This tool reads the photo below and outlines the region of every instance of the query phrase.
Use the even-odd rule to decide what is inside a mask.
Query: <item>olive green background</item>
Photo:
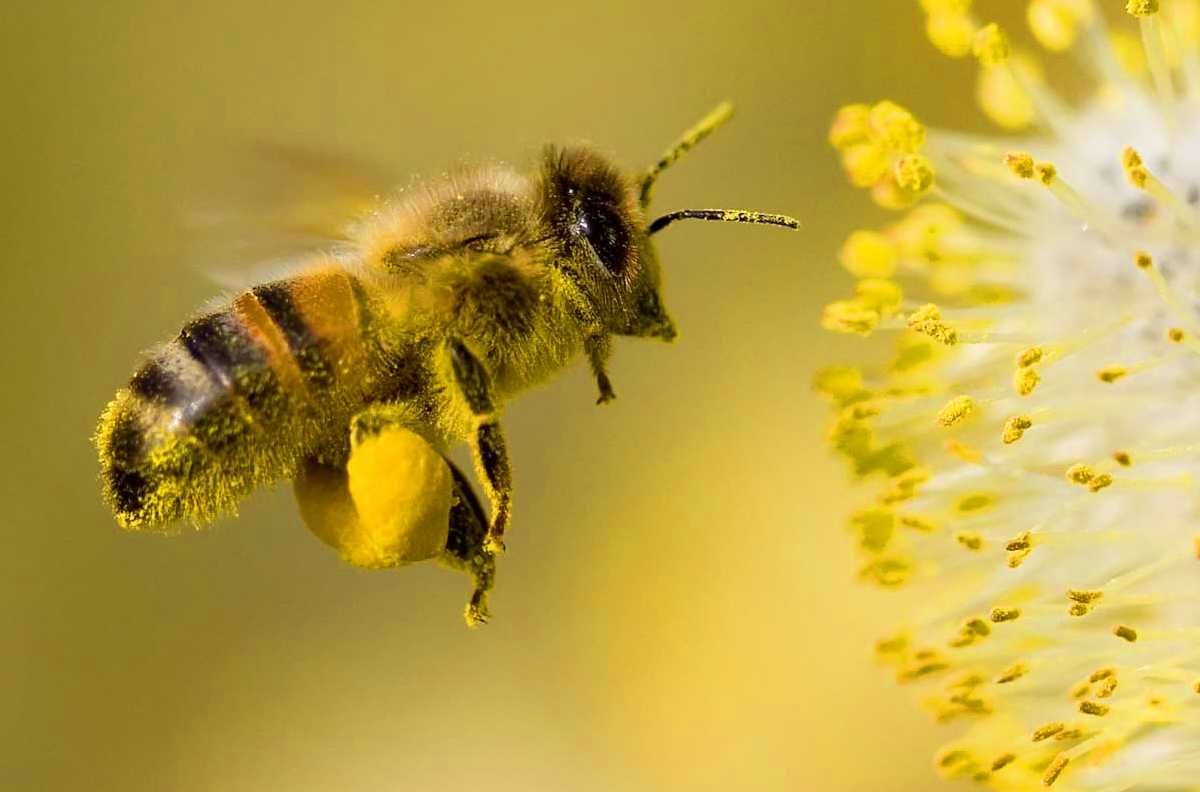
[[[9,3],[0,20],[3,283],[3,552],[0,556],[0,787],[45,790],[828,790],[918,790],[936,785],[930,754],[944,737],[871,659],[871,643],[900,619],[899,601],[859,585],[842,517],[857,498],[823,444],[825,408],[808,390],[814,368],[867,348],[818,329],[819,306],[849,287],[834,258],[845,233],[884,216],[844,184],[824,134],[839,103],[894,97],[933,122],[983,127],[971,104],[973,67],[944,60],[923,43],[915,2],[468,3],[340,2],[219,3]],[[255,139],[349,154],[393,174],[430,173],[468,157],[529,161],[543,142],[589,139],[630,168],[646,165],[687,125],[725,97],[738,103],[738,118],[661,180],[655,207],[731,206],[790,212],[804,220],[803,232],[685,223],[661,235],[668,304],[683,334],[677,343],[620,342],[611,372],[620,398],[602,410],[581,366],[514,404],[505,418],[516,474],[516,518],[486,630],[463,627],[467,580],[429,565],[384,573],[350,569],[302,528],[286,485],[251,499],[238,519],[171,538],[122,534],[100,501],[89,437],[100,409],[148,349],[219,291],[196,265],[185,212],[242,164],[223,153]],[[1018,3],[992,3],[1013,18]]]

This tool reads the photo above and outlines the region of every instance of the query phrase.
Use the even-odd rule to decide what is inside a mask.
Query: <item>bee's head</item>
[[[654,183],[660,173],[730,117],[733,108],[725,102],[685,134],[645,173],[631,179],[590,148],[582,148],[546,149],[540,183],[541,215],[551,237],[561,249],[555,265],[609,333],[672,340],[677,332],[662,303],[660,267],[651,236],[678,219],[696,219],[769,224],[797,228],[798,222],[787,216],[737,210],[680,210],[648,222],[646,213]]]

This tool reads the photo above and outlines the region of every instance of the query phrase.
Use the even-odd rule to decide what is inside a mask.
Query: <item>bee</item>
[[[614,335],[672,341],[677,332],[661,298],[661,272],[651,237],[678,220],[693,219],[799,227],[789,216],[737,210],[681,210],[648,221],[647,213],[657,176],[729,118],[733,108],[725,102],[685,133],[651,168],[626,174],[591,147],[547,147],[532,173],[492,164],[454,173],[378,203],[349,226],[345,247],[310,257],[292,275],[239,292],[224,307],[188,321],[176,338],[153,352],[103,411],[96,434],[103,494],[120,526],[133,530],[161,530],[187,520],[198,525],[234,512],[239,501],[257,488],[290,477],[305,525],[353,564],[387,568],[432,558],[470,575],[474,587],[464,616],[471,626],[488,620],[487,597],[512,514],[512,473],[500,417],[508,401],[584,355],[595,378],[600,405],[616,397],[607,371]],[[487,517],[466,476],[446,458],[452,446],[467,443],[488,505]]]

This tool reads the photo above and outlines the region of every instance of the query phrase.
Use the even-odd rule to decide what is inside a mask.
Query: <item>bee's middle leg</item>
[[[484,366],[462,342],[451,338],[449,349],[454,377],[461,392],[477,422],[475,432],[469,443],[491,505],[491,516],[484,548],[492,554],[504,551],[503,537],[511,519],[512,475],[506,444],[498,419],[489,376]]]

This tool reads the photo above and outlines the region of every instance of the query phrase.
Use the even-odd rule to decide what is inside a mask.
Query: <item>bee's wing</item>
[[[187,265],[203,272],[224,288],[238,289],[295,269],[297,262],[317,252],[336,252],[347,245],[347,230],[354,220],[376,204],[393,183],[387,170],[352,156],[323,152],[275,143],[261,141],[226,147],[217,160],[225,164],[220,173],[212,175],[196,186],[189,206],[182,211]]]

